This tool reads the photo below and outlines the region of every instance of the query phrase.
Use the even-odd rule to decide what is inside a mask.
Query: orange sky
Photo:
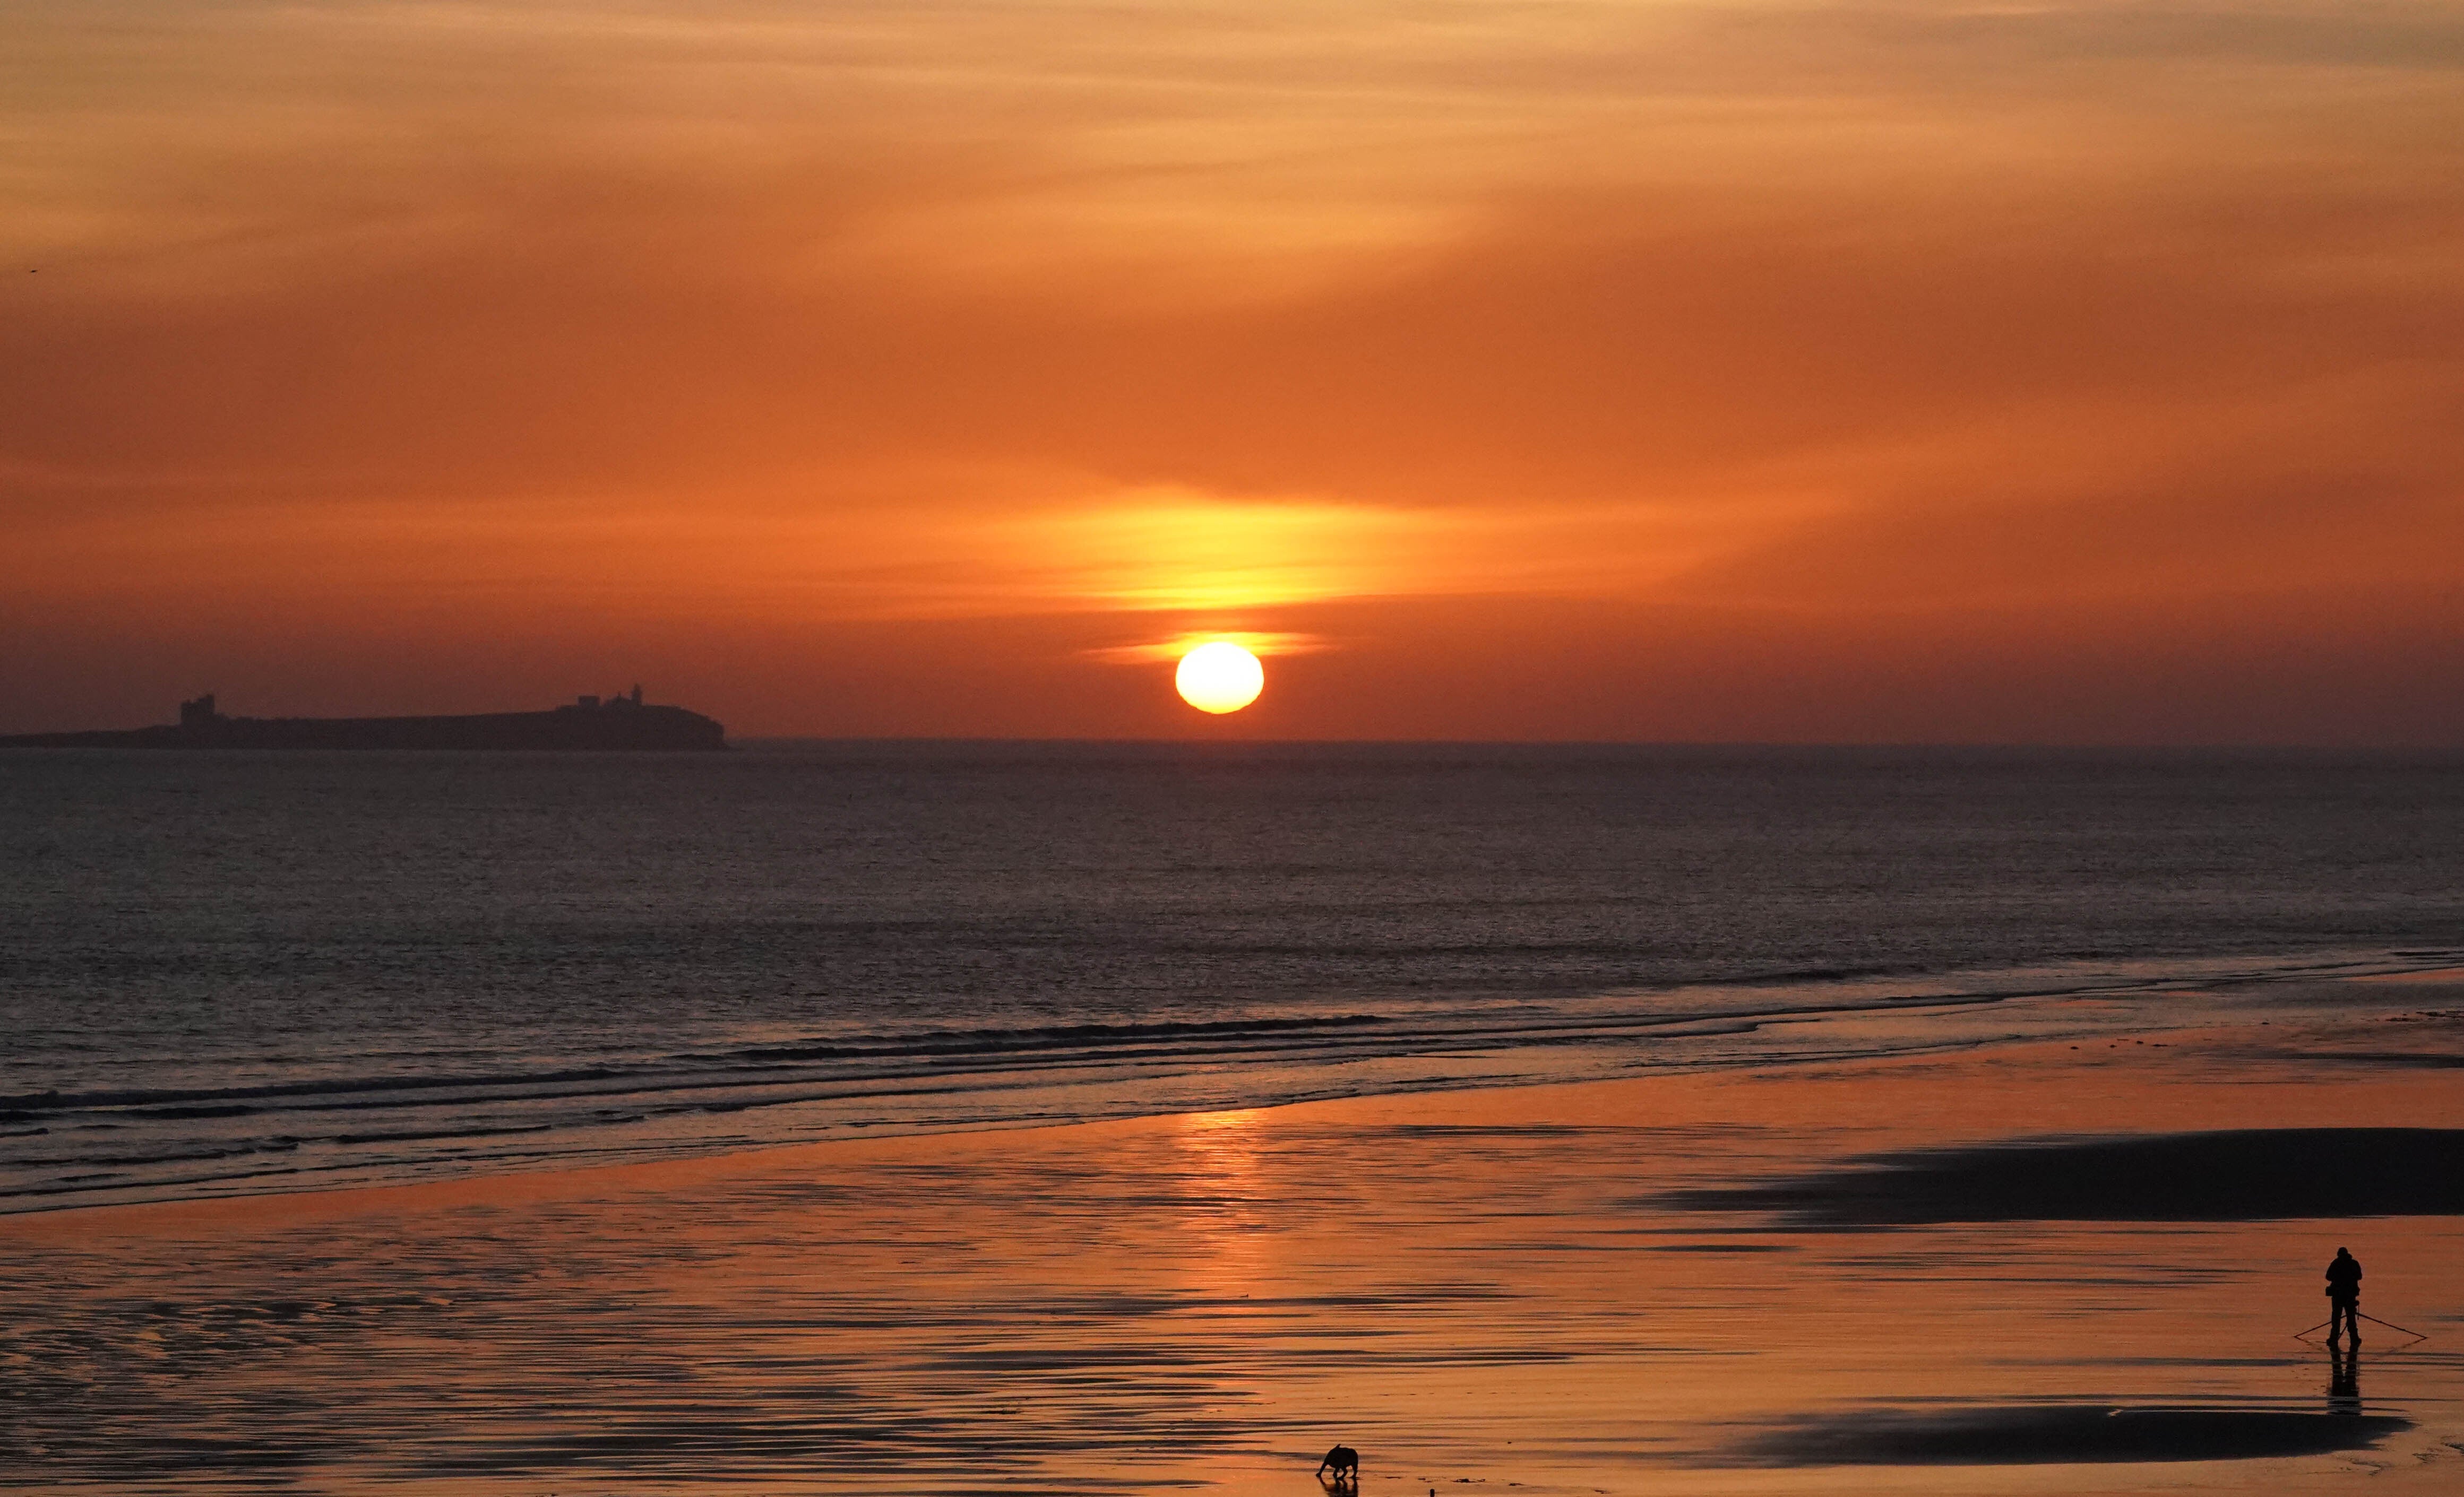
[[[143,724],[200,689],[247,714],[512,710],[641,681],[747,734],[2464,743],[2464,5],[1651,4],[1608,0],[559,4],[15,0],[0,29],[0,731]],[[1266,696],[1221,721],[1177,703],[1160,645],[1220,630],[1270,644]]]

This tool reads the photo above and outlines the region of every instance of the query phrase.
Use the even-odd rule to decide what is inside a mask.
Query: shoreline
[[[2453,1279],[2464,1217],[2267,1219],[2263,1198],[2233,1218],[1834,1222],[1685,1194],[1850,1178],[1884,1157],[2058,1136],[2167,1136],[2233,1129],[2464,1128],[2464,1069],[2308,1058],[2464,1053],[2464,982],[2408,984],[2409,1021],[2367,1006],[2342,1021],[2008,1046],[1880,1060],[1322,1101],[1267,1109],[805,1145],[698,1158],[334,1192],[93,1208],[0,1220],[8,1288],[28,1310],[12,1343],[46,1489],[318,1490],[498,1497],[649,1485],[693,1493],[1198,1490],[1234,1497],[1309,1491],[1307,1468],[1337,1438],[1364,1452],[1369,1491],[1466,1483],[1533,1492],[1818,1493],[2326,1490],[2362,1470],[2425,1491],[2464,1476],[2464,1307]],[[2318,1261],[2347,1241],[2370,1266],[2365,1310],[2434,1332],[2424,1347],[2367,1346],[2352,1400],[2335,1393],[2326,1357],[2289,1334],[2319,1314]]]
[[[772,1119],[773,1136],[672,1137],[654,1132],[626,1144],[560,1143],[551,1152],[461,1158],[454,1150],[390,1162],[341,1157],[158,1182],[71,1177],[0,1196],[0,1220],[163,1201],[237,1200],[415,1185],[422,1171],[443,1179],[626,1167],[884,1137],[951,1136],[1252,1107],[1836,1064],[1845,1059],[1966,1052],[2039,1040],[2180,1033],[2227,1022],[2252,1002],[2280,1004],[2299,995],[2341,995],[2321,1011],[2352,1005],[2348,984],[2432,985],[2464,977],[2449,953],[2341,949],[2140,963],[2141,972],[2043,985],[2029,968],[1901,980],[1857,979],[1829,1001],[1810,1001],[1819,989],[1734,983],[1606,997],[1551,1026],[1448,1031],[1441,1024],[1401,1048],[1376,1026],[1435,1023],[1359,1016],[1318,1022],[1328,1036],[1294,1035],[1297,1020],[1195,1026],[1225,1033],[1226,1053],[1176,1055],[1167,1037],[1130,1050],[1001,1058],[953,1069],[932,1046],[869,1088],[836,1091],[816,1073],[816,1095],[781,1094],[776,1061],[739,1084],[695,1071],[632,1085],[684,1089],[679,1112],[735,1117],[751,1106]],[[55,1092],[16,1099],[17,1118],[61,1125],[133,1117],[237,1114],[241,1136],[200,1144],[208,1156],[302,1157],[302,1138],[251,1139],[251,1112],[361,1117],[380,1102],[359,1089],[328,1101],[305,1084],[274,1088],[267,1102],[250,1089],[81,1097]],[[420,1107],[451,1106],[481,1081],[409,1077],[398,1083]],[[1228,1099],[1213,1077],[1220,1068],[1286,1068],[1289,1079],[1250,1083],[1254,1097]],[[1025,1111],[1022,1116],[935,1116],[941,1097],[962,1105],[978,1091]],[[604,1095],[652,1097],[597,1087],[471,1106],[559,1106]],[[475,1131],[565,1138],[553,1121]],[[1060,1119],[1032,1110],[1046,1095],[1079,1115]],[[1091,1082],[1083,1072],[1122,1067],[1118,1079]],[[1342,1097],[1312,1095],[1329,1088],[1358,1088]],[[809,1041],[781,1052],[817,1053]],[[265,1185],[215,1189],[255,1178]],[[2125,1013],[2104,1005],[2135,999]]]

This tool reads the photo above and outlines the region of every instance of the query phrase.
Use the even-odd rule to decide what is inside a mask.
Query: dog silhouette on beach
[[[1325,1455],[1315,1474],[1329,1480],[1335,1490],[1356,1490],[1359,1473],[1359,1456],[1352,1447],[1338,1443]]]

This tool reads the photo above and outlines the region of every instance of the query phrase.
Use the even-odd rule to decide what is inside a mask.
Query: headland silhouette
[[[682,707],[645,704],[638,684],[627,693],[605,697],[583,694],[573,703],[543,712],[461,715],[341,718],[258,718],[223,715],[210,693],[181,703],[178,722],[143,728],[0,737],[0,748],[328,750],[724,751],[727,746],[721,723]]]

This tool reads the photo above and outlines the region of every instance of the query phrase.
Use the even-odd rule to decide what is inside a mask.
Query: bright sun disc
[[[1181,657],[1175,679],[1178,693],[1193,706],[1211,714],[1227,714],[1244,708],[1257,698],[1263,689],[1263,669],[1255,654],[1238,645],[1220,641],[1197,647]]]

